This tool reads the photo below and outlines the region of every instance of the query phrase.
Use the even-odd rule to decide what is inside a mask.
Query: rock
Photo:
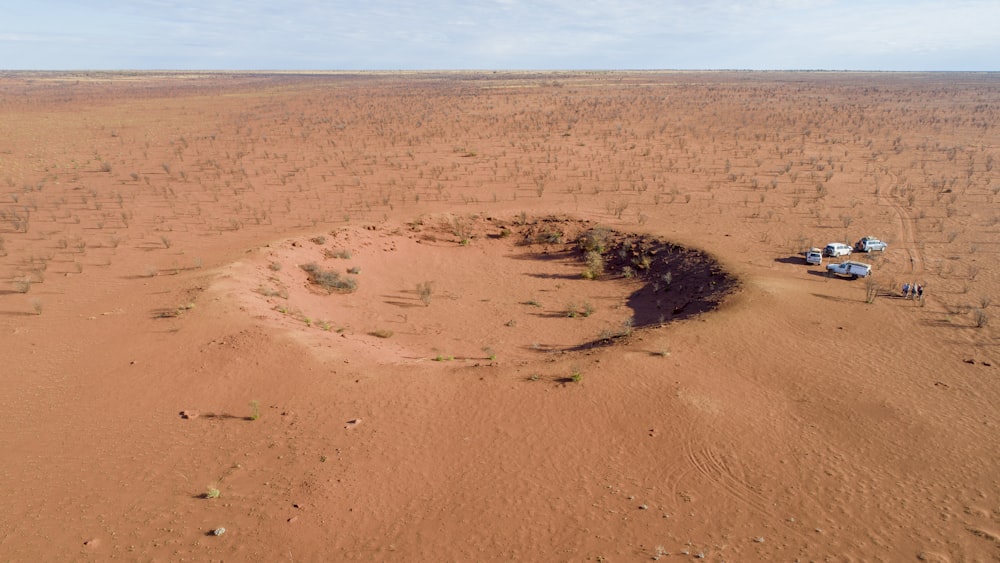
[[[224,534],[227,530],[223,527],[219,527],[212,531],[212,534],[216,536],[220,536]]]
[[[199,417],[199,413],[196,411],[189,411],[185,410],[180,412],[181,418],[186,419],[195,419]]]

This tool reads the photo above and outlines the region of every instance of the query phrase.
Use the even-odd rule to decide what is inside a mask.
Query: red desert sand
[[[682,561],[995,561],[1000,559],[1000,161],[1000,77],[994,74],[788,73],[40,73],[16,72],[0,78],[0,342],[2,346],[0,559],[7,561]],[[870,278],[829,277],[825,266],[805,264],[804,250],[871,235],[889,242],[887,250],[850,257],[873,265]],[[922,298],[900,295],[903,283],[922,286]]]

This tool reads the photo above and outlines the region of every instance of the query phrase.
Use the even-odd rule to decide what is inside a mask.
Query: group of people
[[[902,287],[902,295],[904,299],[909,299],[922,300],[923,296],[923,289],[922,285],[918,284],[904,283]]]

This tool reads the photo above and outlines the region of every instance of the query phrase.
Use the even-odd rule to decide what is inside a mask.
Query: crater
[[[322,235],[289,239],[262,248],[253,257],[233,265],[230,278],[245,309],[262,320],[283,326],[316,347],[330,347],[347,355],[363,354],[383,364],[420,361],[470,361],[487,363],[536,358],[543,354],[567,352],[614,344],[638,331],[702,314],[719,306],[738,286],[738,279],[724,270],[710,254],[646,235],[616,231],[588,221],[558,216],[500,218],[476,215],[434,215],[403,224],[385,223],[343,227]]]

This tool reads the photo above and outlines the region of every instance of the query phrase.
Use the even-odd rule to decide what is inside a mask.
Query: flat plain
[[[546,73],[12,73],[0,73],[0,446],[1,558],[6,561],[204,561],[634,561],[702,558],[709,561],[995,561],[1000,559],[1000,266],[1000,75],[970,73],[584,72]],[[887,251],[852,256],[874,267],[868,280],[833,277],[803,261],[804,250],[869,235],[888,241]],[[922,299],[901,296],[902,284],[922,285]]]

